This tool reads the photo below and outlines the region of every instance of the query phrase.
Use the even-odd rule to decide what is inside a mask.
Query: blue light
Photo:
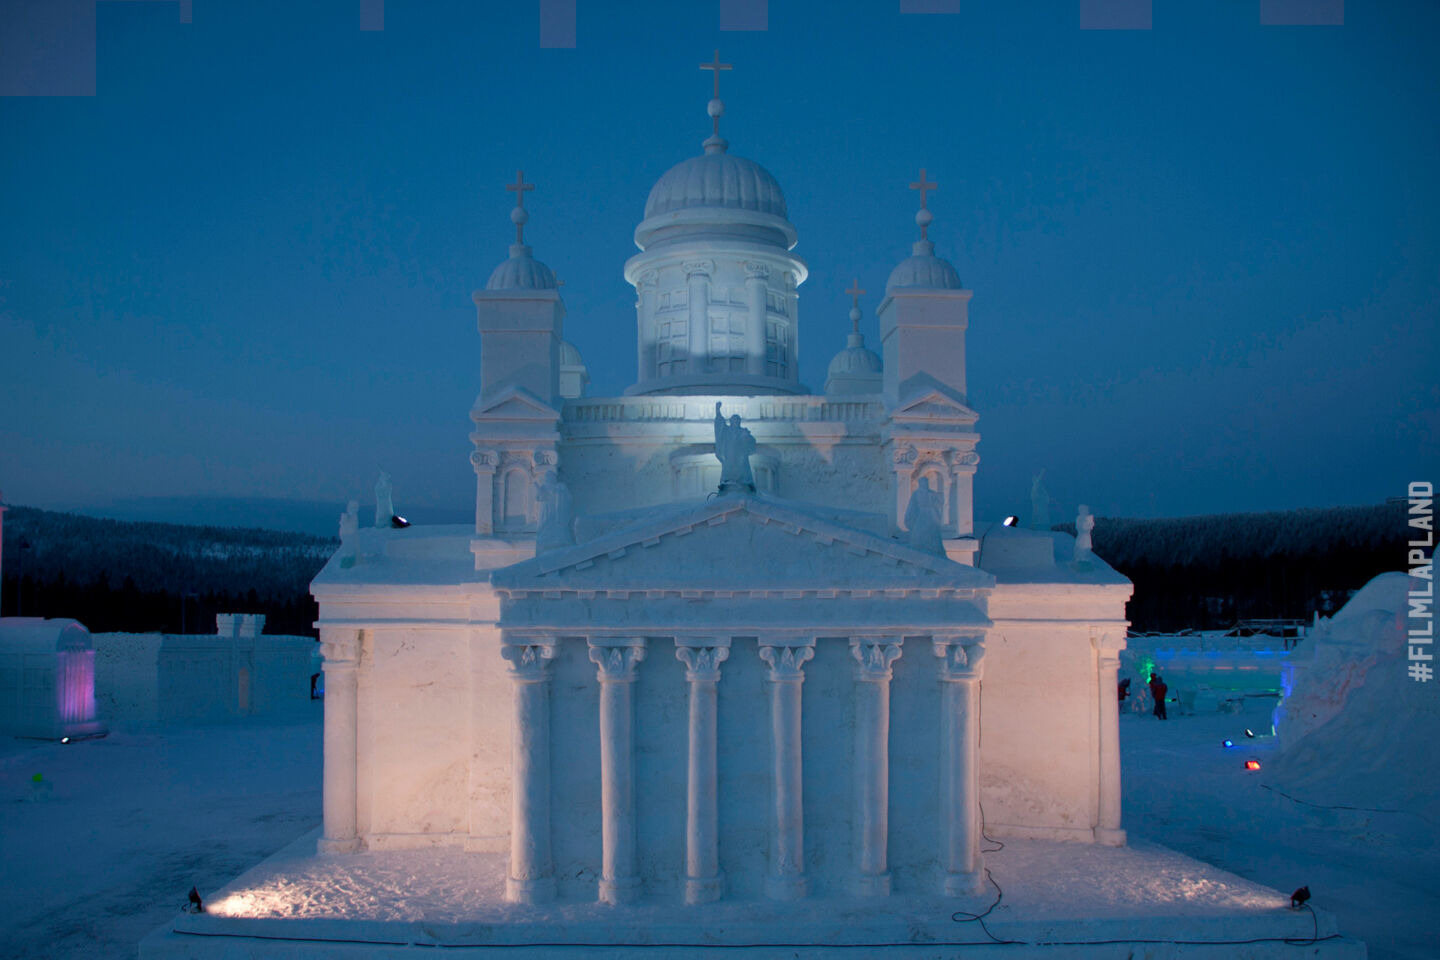
[[[1232,740],[1227,738],[1223,742],[1223,747],[1228,748],[1235,746]]]

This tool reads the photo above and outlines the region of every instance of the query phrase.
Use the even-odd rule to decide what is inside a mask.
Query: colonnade
[[[555,895],[550,843],[548,687],[558,636],[507,636],[503,648],[513,682],[513,808],[507,898],[514,902],[541,902]],[[978,692],[983,654],[983,637],[959,635],[928,640],[940,666],[941,698],[939,859],[945,866],[944,892],[956,896],[977,891],[981,875],[978,810]],[[637,664],[647,656],[645,637],[602,637],[586,641],[600,686],[599,717],[602,817],[602,860],[598,899],[615,905],[636,901],[642,891],[637,867],[634,762],[634,684]],[[760,636],[757,653],[767,667],[771,777],[768,867],[763,889],[770,900],[797,900],[809,894],[804,855],[802,724],[801,691],[806,663],[814,657],[815,637]],[[889,894],[888,839],[890,685],[893,665],[905,647],[900,636],[850,637],[856,687],[854,762],[855,893],[872,896]],[[684,897],[688,904],[719,900],[725,887],[719,861],[717,738],[717,687],[731,650],[731,638],[685,636],[674,639],[674,655],[684,664],[688,693],[688,735]]]

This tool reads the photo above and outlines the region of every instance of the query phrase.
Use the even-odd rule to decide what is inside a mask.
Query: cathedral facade
[[[808,273],[780,184],[758,163],[733,154],[718,132],[719,96],[702,153],[674,165],[651,189],[623,275],[636,291],[636,375],[621,397],[587,397],[588,370],[564,334],[565,307],[554,274],[523,241],[525,180],[517,176],[511,252],[475,294],[482,370],[471,435],[476,490],[474,527],[375,527],[353,532],[313,584],[326,663],[323,852],[448,846],[506,857],[505,898],[518,903],[594,899],[610,903],[884,896],[904,890],[965,896],[984,886],[981,834],[1122,845],[1116,675],[1131,584],[1067,535],[974,522],[972,500],[979,436],[967,397],[965,341],[971,295],[929,237],[928,179],[920,172],[919,238],[890,274],[878,309],[880,349],[868,349],[857,327],[830,363],[822,394],[799,383],[800,289]],[[745,438],[743,465],[721,445],[721,436]]]

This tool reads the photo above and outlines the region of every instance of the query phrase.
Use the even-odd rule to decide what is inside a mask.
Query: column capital
[[[788,644],[777,641],[767,641],[761,637],[758,656],[770,667],[768,677],[771,681],[784,682],[804,682],[803,665],[814,657],[814,642],[812,638],[800,644]]]
[[[985,649],[983,636],[953,636],[932,638],[932,652],[940,661],[940,680],[948,682],[979,680],[982,674]]]
[[[320,645],[325,666],[355,666],[358,661],[360,652],[360,631],[356,629],[322,627]]]
[[[645,658],[644,638],[605,639],[593,638],[589,642],[589,659],[597,665],[597,677],[602,683],[611,682],[629,683],[636,679],[635,666]]]
[[[469,457],[477,475],[482,474],[493,474],[499,465],[500,457],[500,452],[496,449],[488,447],[478,447]]]
[[[693,279],[697,277],[708,277],[715,272],[715,263],[709,260],[682,261],[682,269],[688,279]]]
[[[507,638],[501,649],[501,655],[509,664],[509,673],[516,682],[541,682],[549,679],[549,664],[556,654],[556,643],[554,638],[536,638]]]
[[[1111,631],[1096,627],[1092,627],[1090,633],[1090,643],[1102,661],[1118,661],[1119,653],[1127,647],[1127,638],[1124,632],[1117,630]]]
[[[769,266],[761,262],[748,260],[743,263],[743,268],[745,272],[747,280],[762,280],[767,278],[771,275],[771,270]]]
[[[730,651],[730,639],[704,638],[676,639],[675,657],[686,666],[686,682],[717,682],[720,678],[720,664],[728,659]]]
[[[856,660],[855,676],[858,681],[888,681],[893,677],[892,664],[902,656],[903,639],[896,637],[850,637],[851,656]]]

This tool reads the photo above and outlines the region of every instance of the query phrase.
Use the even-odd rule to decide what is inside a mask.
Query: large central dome
[[[645,208],[645,218],[684,209],[707,207],[752,211],[787,218],[786,202],[779,184],[770,173],[753,160],[717,151],[686,159],[668,170],[656,183],[650,192]]]

